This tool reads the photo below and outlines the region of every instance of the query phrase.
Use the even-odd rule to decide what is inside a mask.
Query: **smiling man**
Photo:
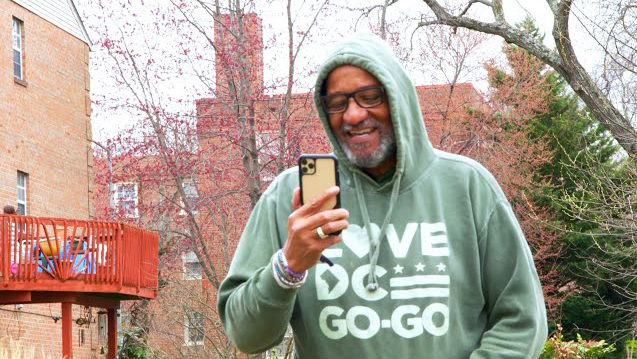
[[[391,118],[383,86],[370,74],[361,68],[349,65],[343,65],[333,70],[328,77],[325,87],[327,95],[321,98],[321,104],[328,114],[331,128],[345,154],[352,164],[367,171],[374,176],[379,176],[394,168],[396,161],[396,145]]]
[[[493,177],[479,164],[467,158],[434,150],[428,140],[414,87],[385,42],[371,35],[360,35],[340,44],[322,65],[316,82],[315,105],[339,162],[341,188],[330,188],[312,202],[300,206],[297,168],[282,172],[265,192],[249,218],[227,277],[219,289],[218,307],[223,326],[240,351],[258,353],[281,343],[289,323],[294,332],[296,358],[538,358],[547,336],[546,316],[542,292],[529,248],[507,200]],[[320,206],[340,192],[344,208],[322,211]],[[318,262],[322,253],[333,259],[334,267]],[[330,235],[342,229],[342,235]]]

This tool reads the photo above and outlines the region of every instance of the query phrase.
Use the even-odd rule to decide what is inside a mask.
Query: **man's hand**
[[[330,234],[347,228],[349,214],[347,210],[342,208],[321,211],[322,205],[337,195],[340,189],[335,186],[329,188],[308,203],[301,206],[300,191],[298,187],[293,191],[292,206],[293,212],[288,219],[288,233],[287,240],[283,249],[289,268],[293,271],[300,273],[308,269],[317,263],[323,250],[342,240],[341,235],[330,235]],[[324,234],[329,235],[329,238],[322,239],[318,236],[317,229],[320,226]]]

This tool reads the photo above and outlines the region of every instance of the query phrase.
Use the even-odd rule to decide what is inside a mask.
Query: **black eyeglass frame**
[[[334,93],[319,97],[322,106],[326,113],[331,114],[337,114],[345,112],[349,106],[349,99],[352,97],[359,107],[364,108],[372,108],[383,104],[385,97],[385,91],[384,86],[380,85],[372,85],[363,87],[355,91],[347,93]],[[370,90],[371,89],[376,89],[380,90],[381,94],[381,99],[379,103],[372,105],[361,104],[358,100],[356,96],[359,92]],[[330,112],[326,103],[328,99],[336,97],[335,96],[346,96],[347,106],[341,111],[334,111]]]

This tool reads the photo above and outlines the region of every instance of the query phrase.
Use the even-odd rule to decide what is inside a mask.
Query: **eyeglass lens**
[[[323,98],[324,105],[328,113],[338,113],[343,112],[347,109],[350,97],[354,97],[355,101],[360,107],[367,108],[373,107],[381,104],[383,100],[383,92],[381,87],[374,87],[372,88],[364,88],[348,94],[340,94],[328,95]]]

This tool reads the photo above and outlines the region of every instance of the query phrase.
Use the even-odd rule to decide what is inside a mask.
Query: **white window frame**
[[[20,80],[23,80],[24,76],[23,45],[23,25],[24,23],[20,20],[14,17],[12,23],[12,50],[19,53],[19,63],[15,63],[15,54],[13,54],[14,72],[14,77]],[[20,72],[19,76],[16,76],[15,69],[16,64],[17,66],[18,64]]]
[[[189,252],[182,254],[182,263],[183,263],[182,267],[183,279],[186,280],[201,280],[202,278],[201,265],[196,255],[193,251],[189,251]],[[200,268],[199,274],[196,274],[187,267],[187,263],[198,263]]]
[[[114,202],[118,211],[122,208],[120,203],[124,202],[128,202],[128,199],[120,196],[120,187],[126,186],[130,186],[130,185],[134,186],[134,208],[133,213],[125,212],[125,218],[139,218],[139,214],[138,209],[139,201],[138,184],[135,182],[119,182],[114,184],[114,189],[112,195],[114,199]]]
[[[187,346],[203,346],[204,344],[205,333],[204,322],[204,317],[202,313],[195,311],[191,311],[190,314],[193,318],[196,316],[201,316],[201,328],[191,328],[192,323],[187,312],[184,315],[184,344]],[[201,336],[201,340],[191,341],[191,330],[196,329]]]
[[[17,214],[24,215],[28,214],[27,199],[27,192],[28,174],[21,171],[17,171],[17,180],[16,184],[17,190],[17,202],[18,206],[17,210]],[[20,213],[20,205],[24,206],[24,213]],[[21,197],[21,191],[23,195],[21,199]]]
[[[190,202],[191,207],[192,209],[192,204],[195,200],[199,198],[199,194],[198,189],[196,183],[194,179],[184,179],[182,182],[182,188],[186,196],[186,200]],[[185,204],[183,200],[179,201],[181,208],[179,214],[182,215],[186,215],[186,211],[184,210]],[[197,214],[197,211],[193,209],[193,214]]]
[[[281,140],[278,132],[268,131],[264,131],[256,134],[256,143],[260,168],[260,177],[263,182],[269,182],[273,181],[277,174],[270,170],[272,165],[269,157],[278,157],[280,154],[280,150],[279,146]],[[268,163],[269,167],[263,167]]]

